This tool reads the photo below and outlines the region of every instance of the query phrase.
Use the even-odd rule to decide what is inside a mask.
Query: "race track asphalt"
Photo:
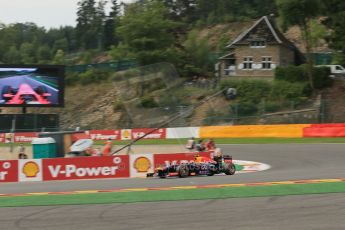
[[[27,207],[7,208],[0,208],[0,219],[1,229],[52,229],[81,229],[86,230],[109,229],[228,229],[253,229],[257,230],[296,229],[344,229],[345,223],[345,198],[344,193],[335,194],[249,198],[191,201],[179,201],[100,205]],[[235,159],[261,162],[271,165],[272,168],[266,171],[255,173],[238,174],[233,176],[193,177],[182,179],[129,179],[74,181],[15,183],[1,184],[0,193],[46,192],[51,191],[62,191],[146,187],[158,187],[234,183],[240,183],[293,180],[343,178],[345,177],[345,144],[266,144],[264,145],[225,145],[221,147]]]

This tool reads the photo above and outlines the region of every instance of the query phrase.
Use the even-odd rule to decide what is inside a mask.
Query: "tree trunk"
[[[304,39],[306,49],[307,65],[307,72],[309,80],[309,84],[312,90],[314,91],[315,87],[314,88],[313,70],[313,64],[312,51],[312,47],[311,38],[309,21],[303,23],[304,35]]]

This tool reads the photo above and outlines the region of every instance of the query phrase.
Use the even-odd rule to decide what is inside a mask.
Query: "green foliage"
[[[168,61],[175,57],[171,49],[174,43],[175,39],[173,35],[170,31],[174,29],[179,24],[167,18],[168,14],[167,9],[161,1],[154,0],[145,2],[142,4],[130,4],[126,10],[126,14],[121,18],[120,25],[117,29],[117,33],[123,42],[123,46],[128,47],[128,53],[134,53],[139,62],[139,63],[144,65],[159,62]]]
[[[140,105],[145,108],[153,108],[158,107],[158,105],[154,98],[154,97],[148,95],[143,97],[140,100]]]
[[[305,69],[304,71],[305,66],[303,65],[299,66],[295,66],[281,67],[277,67],[275,71],[275,79],[277,80],[281,80],[291,82],[304,82],[308,80],[308,78],[305,74]]]
[[[188,54],[188,58],[189,60],[188,62],[191,67],[196,69],[194,73],[207,72],[211,70],[213,66],[213,64],[209,58],[209,57],[211,53],[210,48],[208,44],[208,38],[206,37],[202,38],[198,37],[198,33],[196,30],[192,30],[188,35],[185,44],[186,53]]]
[[[221,88],[223,89],[232,88],[236,88],[237,90],[237,96],[242,98],[245,101],[251,101],[255,103],[259,103],[262,98],[266,98],[269,94],[271,89],[271,83],[266,81],[258,80],[231,80],[229,81],[225,81],[221,83]]]
[[[322,0],[276,0],[277,5],[285,27],[293,25],[299,25],[303,27],[303,29],[307,29],[304,27],[307,26],[309,20],[313,19],[321,13],[322,4]]]
[[[63,50],[57,50],[56,54],[55,55],[53,60],[53,64],[64,64],[65,61],[64,54]]]
[[[336,58],[337,63],[345,65],[345,59],[344,55],[345,51],[345,26],[344,28],[345,20],[345,1],[339,0],[327,0],[329,1],[324,1],[325,8],[324,9],[324,15],[328,16],[324,23],[328,28],[331,33],[329,34],[328,38],[331,49],[332,48],[336,50],[341,51],[341,53],[337,53],[337,60]]]
[[[280,80],[276,80],[272,82],[261,80],[229,80],[221,83],[221,86],[224,90],[230,87],[237,89],[237,100],[234,100],[231,104],[232,115],[245,116],[251,116],[260,113],[275,112],[286,107],[289,107],[291,102],[297,105],[304,101],[310,94],[309,85],[305,82],[292,82]]]
[[[233,111],[235,110],[239,116],[248,116],[253,115],[258,112],[258,108],[257,104],[252,101],[242,100],[235,104],[231,104],[231,108]]]
[[[74,85],[78,83],[80,79],[79,74],[75,72],[67,72],[65,78],[65,83],[67,86]]]
[[[79,74],[79,82],[83,85],[102,82],[108,80],[110,74],[108,71],[96,69],[91,69],[83,73]]]
[[[196,15],[195,19],[200,26],[202,20],[209,25],[216,23],[228,22],[237,20],[241,20],[251,18],[256,18],[273,13],[277,13],[277,8],[275,2],[271,0],[230,0],[219,0],[215,1],[205,0],[197,0],[196,9]]]
[[[298,100],[302,97],[308,96],[308,92],[305,87],[308,87],[307,83],[293,82],[295,83],[284,81],[274,81],[272,87],[269,98],[276,100],[281,101],[288,99],[289,101]]]
[[[308,72],[307,65],[300,65],[300,66],[278,67],[275,72],[275,79],[277,80],[281,80],[289,82],[307,82],[308,80]],[[329,79],[330,72],[329,68],[325,67],[321,68],[319,67],[315,67],[312,69],[313,81],[314,86],[316,89],[320,89],[331,86],[333,81],[330,77]]]

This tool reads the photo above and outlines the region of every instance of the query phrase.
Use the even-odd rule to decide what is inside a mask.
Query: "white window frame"
[[[250,47],[253,48],[265,48],[266,46],[266,41],[251,41],[250,43]]]
[[[272,57],[270,56],[263,56],[262,59],[262,63],[261,61],[262,67],[262,69],[265,70],[272,70]]]
[[[253,63],[254,65],[253,58],[252,56],[247,56],[243,58],[243,70],[252,70],[253,68]]]

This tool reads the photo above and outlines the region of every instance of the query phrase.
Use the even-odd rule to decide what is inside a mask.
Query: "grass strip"
[[[293,195],[320,194],[331,193],[345,193],[345,182],[333,182],[331,183],[297,184],[282,185],[260,186],[229,187],[217,188],[203,188],[178,190],[156,191],[130,192],[114,192],[106,193],[84,194],[62,195],[39,195],[15,197],[0,197],[0,207],[36,206],[55,205],[69,205],[92,204],[125,203],[143,202],[166,201],[194,200],[211,199],[239,198],[258,197],[282,196]]]

